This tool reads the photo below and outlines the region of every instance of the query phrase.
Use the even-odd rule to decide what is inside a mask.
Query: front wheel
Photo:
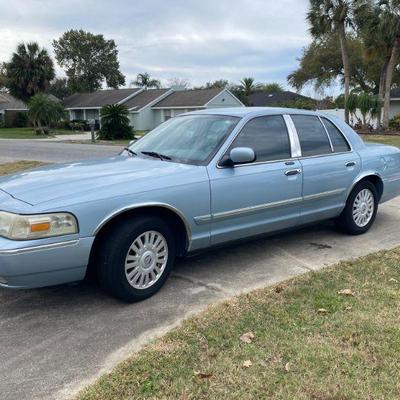
[[[374,222],[378,207],[378,198],[375,186],[370,181],[362,181],[355,186],[349,196],[342,214],[338,217],[337,222],[340,228],[349,234],[356,235],[362,234],[368,231]]]
[[[136,302],[147,298],[153,295],[163,286],[169,275],[175,259],[175,242],[174,237],[169,227],[163,220],[153,217],[140,217],[126,220],[113,227],[102,240],[98,249],[97,263],[99,279],[101,287],[113,295],[127,302]]]

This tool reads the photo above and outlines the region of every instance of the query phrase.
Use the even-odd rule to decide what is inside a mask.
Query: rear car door
[[[360,170],[360,160],[358,154],[352,150],[350,145],[344,136],[332,121],[327,118],[313,115],[291,115],[299,139],[302,155],[300,160],[303,171],[303,203],[301,211],[301,222],[306,223],[333,217],[339,215],[345,204],[348,191]]]
[[[208,166],[211,189],[211,215],[206,217],[211,223],[211,243],[216,244],[293,226],[299,223],[302,184],[301,163],[296,159],[292,158],[293,151],[291,137],[295,134],[287,128],[284,115],[270,115],[254,118],[247,122],[229,147],[225,155],[229,154],[231,149],[238,147],[249,147],[253,149],[256,155],[256,160],[250,163],[226,167],[219,164]]]

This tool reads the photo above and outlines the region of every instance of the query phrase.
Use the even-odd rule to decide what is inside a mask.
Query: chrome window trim
[[[29,252],[45,250],[52,249],[74,246],[79,243],[79,239],[75,239],[77,240],[73,240],[62,242],[58,242],[49,244],[45,244],[36,246],[32,246],[23,248],[9,249],[0,249],[0,255],[5,254],[3,255],[8,255],[12,254],[12,255],[24,253]]]
[[[330,144],[331,152],[334,153],[334,149],[333,146],[332,141],[329,134],[327,129],[320,116],[318,116],[318,118],[327,136],[328,140]]]
[[[340,154],[345,153],[352,152],[354,151],[352,146],[351,144],[344,133],[343,132],[337,125],[337,124],[328,117],[324,115],[318,117],[321,119],[324,126],[326,130],[327,130],[323,121],[323,119],[325,119],[332,123],[342,136],[347,144],[349,148],[350,149],[344,152],[338,152],[335,154]],[[328,135],[329,137],[329,132]]]
[[[346,192],[346,188],[341,188],[333,190],[327,191],[305,196],[293,198],[281,201],[267,203],[226,211],[194,217],[194,220],[197,225],[205,224],[211,222],[228,219],[234,217],[255,213],[268,209],[273,208],[299,203],[303,201],[308,201],[317,200],[328,197],[341,194],[341,193]]]
[[[283,114],[283,117],[285,121],[289,134],[291,146],[291,150],[292,158],[298,158],[302,156],[301,146],[300,143],[297,130],[291,117],[289,114]]]
[[[216,167],[218,169],[233,168],[249,166],[265,164],[274,163],[279,162],[292,161],[294,157],[292,150],[293,147],[292,142],[292,137],[293,133],[291,133],[285,118],[285,114],[279,113],[274,114],[270,114],[260,115],[253,117],[246,121],[229,143],[226,151],[222,155],[217,162]],[[256,162],[242,164],[238,164],[231,167],[224,166],[220,165],[220,163],[233,143],[247,125],[250,122],[255,119],[260,118],[271,117],[274,116],[278,116],[282,117],[285,123],[286,128],[289,140],[291,156],[290,158],[277,160],[272,160]]]

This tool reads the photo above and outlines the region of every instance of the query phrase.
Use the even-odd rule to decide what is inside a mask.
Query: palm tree
[[[238,88],[244,95],[246,97],[247,97],[252,93],[257,90],[260,86],[260,84],[255,82],[255,79],[250,77],[246,77],[241,80],[240,80]]]
[[[37,43],[33,42],[25,44],[19,44],[16,51],[12,56],[11,61],[5,64],[6,83],[9,90],[10,94],[23,101],[27,101],[37,93],[44,92],[48,87],[50,82],[55,76],[53,63],[46,49],[41,49]]]
[[[352,18],[352,0],[310,0],[310,9],[308,13],[307,18],[311,26],[310,31],[314,38],[320,38],[333,33],[337,33],[339,37],[344,74],[344,86],[345,108],[345,119],[348,124],[349,120],[349,112],[346,105],[350,90],[350,69],[349,56],[347,46],[347,39],[346,28],[353,25]]]
[[[28,103],[28,114],[34,125],[38,129],[35,131],[39,134],[48,134],[51,126],[60,120],[65,117],[66,112],[61,102],[53,100],[48,94],[38,93],[32,97]]]
[[[149,73],[139,73],[136,78],[136,80],[132,82],[133,85],[144,88],[146,90],[149,88],[160,88],[161,84],[159,80],[155,79],[152,79]]]
[[[129,114],[129,110],[125,105],[121,104],[110,104],[102,107],[100,112],[101,122],[100,138],[105,140],[120,139],[133,139],[133,131],[130,125]]]

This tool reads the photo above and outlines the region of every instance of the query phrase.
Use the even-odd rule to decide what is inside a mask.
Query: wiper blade
[[[127,147],[125,147],[124,150],[128,152],[131,156],[137,156],[137,153],[136,153],[129,148]]]
[[[162,160],[171,160],[171,157],[164,155],[163,154],[152,151],[141,151],[142,154],[147,155],[152,157],[161,159]]]

